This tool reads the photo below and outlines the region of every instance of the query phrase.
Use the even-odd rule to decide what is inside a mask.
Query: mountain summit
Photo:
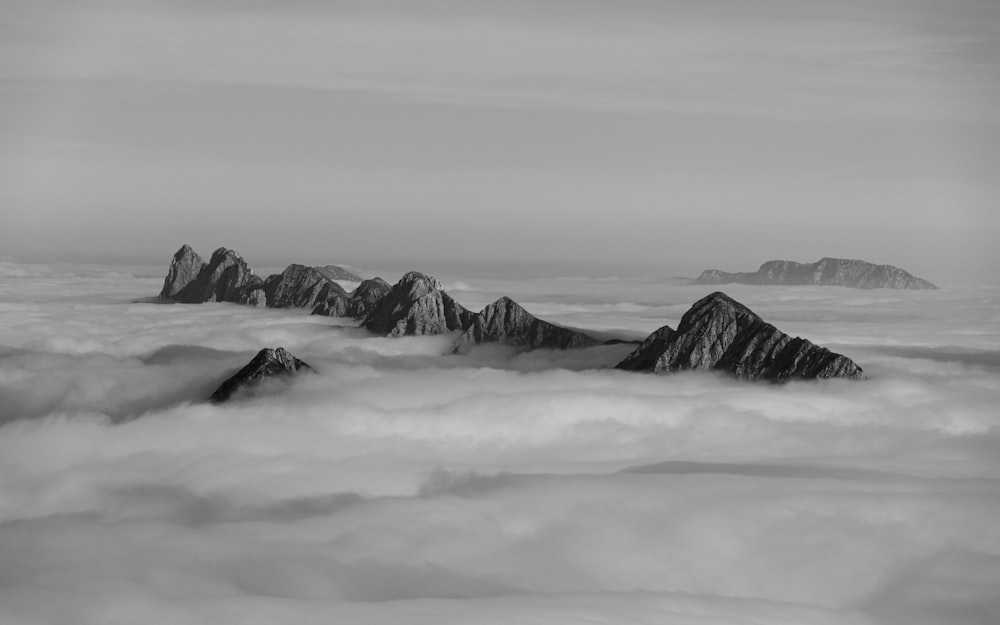
[[[799,378],[863,378],[863,371],[850,359],[798,337],[793,338],[765,322],[748,308],[721,292],[715,292],[696,302],[683,316],[676,330],[664,326],[654,332],[616,368],[625,370],[664,373],[682,370],[722,370],[747,380],[779,380]]]
[[[281,346],[275,349],[267,348],[260,350],[250,362],[236,373],[221,384],[211,396],[210,401],[214,403],[219,403],[227,401],[237,394],[248,393],[258,386],[267,378],[284,377],[291,376],[302,370],[311,371],[312,367],[295,357]]]

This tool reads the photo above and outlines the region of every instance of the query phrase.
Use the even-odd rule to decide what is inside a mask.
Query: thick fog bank
[[[611,370],[631,346],[523,353],[493,345],[452,356],[447,337],[384,339],[369,336],[349,321],[224,304],[168,305],[137,301],[159,290],[162,278],[137,278],[114,268],[67,269],[6,263],[0,275],[0,622],[7,623],[664,623],[949,623],[994,625],[1000,613],[1000,290],[968,288],[926,292],[867,292],[809,287],[724,289],[781,329],[843,352],[863,366],[870,380],[757,385],[709,374],[643,375]],[[713,289],[644,278],[504,280],[441,275],[455,299],[473,309],[506,293],[546,320],[635,337],[677,321],[689,305]],[[281,345],[317,369],[250,401],[215,406],[203,402],[217,384],[262,347]]]

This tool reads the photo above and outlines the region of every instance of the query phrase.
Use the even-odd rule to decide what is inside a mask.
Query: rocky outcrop
[[[315,267],[316,270],[322,273],[331,280],[338,280],[354,282],[360,282],[364,279],[341,266],[333,265],[325,265],[327,266]]]
[[[560,349],[598,345],[600,341],[582,333],[555,325],[537,318],[511,299],[504,296],[475,314],[460,305],[443,290],[438,280],[417,272],[410,272],[383,294],[387,283],[367,285],[375,303],[362,325],[371,331],[386,336],[438,335],[455,332],[458,340],[456,350],[468,345],[484,343],[499,343],[529,348],[556,348]],[[358,292],[362,290],[361,285],[351,298],[361,299]]]
[[[850,359],[798,337],[791,337],[765,322],[748,308],[720,292],[715,292],[694,304],[683,316],[676,330],[664,326],[653,333],[616,368],[625,370],[664,373],[683,370],[723,370],[743,379],[782,380],[800,378],[863,378],[863,370]]]
[[[276,349],[263,349],[245,366],[221,384],[211,396],[210,401],[217,403],[228,401],[238,394],[249,394],[266,379],[270,378],[291,376],[303,370],[313,370],[310,366],[280,346]]]
[[[182,291],[198,278],[201,272],[206,266],[204,260],[189,245],[184,244],[174,255],[166,277],[159,298],[165,300],[173,299]]]
[[[343,288],[318,268],[295,264],[291,264],[282,273],[269,276],[264,282],[263,288],[268,306],[278,308],[298,307],[303,308],[312,308],[319,302],[324,302],[336,298],[346,299],[347,295]]]
[[[390,337],[445,334],[456,330],[462,331],[471,323],[473,314],[444,292],[438,280],[418,272],[408,272],[396,283],[384,297],[377,301],[363,323],[363,327],[377,334]]]
[[[353,317],[359,319],[365,318],[371,311],[377,302],[387,295],[391,290],[391,285],[383,279],[376,277],[361,282],[356,289],[346,296],[334,296],[319,302],[312,310],[312,315],[318,315],[344,317]]]
[[[256,304],[260,302],[261,294],[256,292],[264,286],[262,280],[256,275],[239,254],[232,250],[220,248],[214,252],[209,262],[198,264],[201,259],[188,246],[184,246],[175,255],[166,279],[161,298],[184,303],[225,302],[232,302],[244,304]],[[193,280],[189,279],[194,267],[199,267],[197,276]]]
[[[657,360],[666,351],[669,339],[674,334],[674,330],[668,326],[663,326],[652,333],[632,352],[622,362],[618,364],[616,368],[633,371],[639,371],[652,372],[656,371]]]
[[[592,346],[601,342],[587,335],[538,319],[509,297],[502,297],[473,316],[463,332],[461,341],[465,343],[476,344],[493,342],[530,348],[552,348],[561,349]]]
[[[859,260],[824,258],[816,262],[807,264],[781,260],[766,261],[756,272],[729,273],[714,269],[706,270],[696,278],[696,283],[713,285],[732,283],[763,285],[805,285],[838,286],[865,289],[882,288],[905,289],[937,289],[932,283],[914,276],[902,269],[889,265],[878,265]]]
[[[357,276],[337,266],[311,267],[292,264],[280,274],[269,276],[266,281],[259,278],[237,252],[223,248],[216,250],[207,264],[189,245],[184,245],[175,253],[160,294],[161,299],[184,303],[231,302],[252,306],[289,307],[313,308],[318,303],[326,303],[333,314],[341,315],[348,314],[349,297],[335,279],[360,280]],[[358,308],[366,310],[370,304],[369,295]]]

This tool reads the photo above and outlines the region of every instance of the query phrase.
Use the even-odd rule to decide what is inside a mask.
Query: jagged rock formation
[[[392,286],[380,277],[374,278],[362,281],[358,286],[351,294],[347,314],[354,317],[362,318],[368,315],[375,307],[380,300],[390,293]]]
[[[327,265],[313,268],[332,280],[340,280],[354,282],[361,282],[363,278],[355,274],[340,266],[334,265]]]
[[[384,297],[377,301],[363,323],[363,327],[375,333],[390,337],[445,334],[457,330],[463,330],[471,322],[473,314],[444,292],[438,280],[418,272],[408,272],[396,283]]]
[[[230,302],[253,306],[313,308],[318,303],[327,304],[331,314],[348,315],[350,299],[342,287],[335,280],[361,280],[357,276],[337,266],[311,267],[295,264],[291,265],[281,273],[269,276],[266,281],[255,275],[250,267],[236,251],[220,248],[213,253],[211,260],[207,264],[189,245],[184,245],[175,253],[159,298],[183,303]],[[366,311],[372,304],[372,293],[366,293],[355,308]]]
[[[312,311],[313,315],[335,316],[342,317],[351,317],[362,319],[366,317],[374,307],[376,303],[388,294],[391,290],[391,285],[383,279],[376,277],[361,282],[356,289],[348,295],[341,296],[337,295],[318,302]]]
[[[655,372],[658,358],[666,351],[669,339],[674,334],[674,330],[668,326],[663,326],[652,333],[631,353],[620,363],[615,367],[624,370],[636,371]]]
[[[159,298],[165,300],[172,299],[189,285],[196,280],[206,264],[202,258],[189,245],[184,244],[174,255],[166,277]]]
[[[456,302],[443,290],[438,280],[417,272],[409,272],[385,294],[375,300],[374,306],[362,325],[373,332],[388,336],[399,336],[458,333],[458,346],[491,342],[533,348],[567,348],[597,345],[599,341],[587,335],[540,320],[509,298],[503,297],[474,314]],[[372,289],[382,289],[381,285],[373,285]]]
[[[377,303],[391,291],[392,286],[383,279],[377,277],[362,281],[354,291],[348,296],[333,296],[319,302],[312,311],[312,315],[337,316],[345,316],[363,319],[372,311]]]
[[[186,244],[175,254],[161,293],[160,298],[186,303],[219,302],[234,302],[243,304],[258,305],[262,300],[262,292],[258,293],[264,284],[236,251],[220,248],[216,250],[207,264]],[[191,278],[197,268],[197,276]]]
[[[269,276],[264,282],[263,288],[268,306],[278,308],[296,307],[311,308],[318,302],[325,302],[334,298],[346,299],[347,295],[343,288],[318,268],[295,264],[291,264],[282,273]]]
[[[293,375],[302,370],[313,370],[309,365],[295,357],[282,347],[275,349],[266,348],[261,350],[249,363],[232,376],[222,383],[209,399],[214,403],[226,402],[236,394],[249,392],[267,378]]]
[[[527,312],[524,308],[508,297],[502,297],[474,315],[462,334],[461,341],[474,344],[494,342],[531,348],[555,348],[562,349],[598,345],[599,341],[585,334],[564,328],[539,319]]]
[[[228,301],[258,306],[282,307],[312,307],[312,315],[347,316],[364,319],[362,326],[375,333],[391,337],[456,333],[460,344],[495,342],[530,348],[567,348],[597,345],[599,341],[585,334],[540,320],[509,298],[501,298],[478,313],[473,313],[462,306],[443,290],[439,280],[417,272],[409,272],[393,286],[380,278],[365,280],[349,295],[330,276],[357,277],[335,266],[311,267],[295,264],[261,281],[235,252],[222,248],[216,251],[209,263],[205,262],[186,244],[176,254],[165,281],[161,298],[184,302]]]
[[[864,289],[881,288],[906,289],[937,289],[935,285],[925,280],[915,277],[904,270],[890,265],[878,265],[859,260],[824,258],[816,262],[807,264],[790,261],[776,260],[764,262],[756,272],[729,273],[714,269],[703,271],[695,281],[700,284],[719,284],[736,283],[760,285],[806,285],[839,286]]]
[[[863,371],[850,359],[798,337],[792,338],[765,322],[748,308],[720,292],[716,292],[696,302],[684,315],[676,331],[666,326],[655,331],[631,354],[616,367],[620,369],[663,373],[689,369],[722,370],[744,379],[782,380],[796,378],[863,378]]]

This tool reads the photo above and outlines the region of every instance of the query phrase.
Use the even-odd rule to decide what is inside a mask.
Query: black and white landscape
[[[1000,3],[989,0],[712,1],[508,0],[334,1],[10,0],[0,3],[0,625],[498,625],[997,625],[1000,621],[1000,394]]]

